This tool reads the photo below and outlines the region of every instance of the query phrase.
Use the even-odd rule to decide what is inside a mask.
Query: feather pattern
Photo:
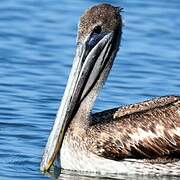
[[[89,137],[88,149],[99,156],[116,160],[120,160],[124,158],[149,159],[154,159],[160,157],[173,157],[180,158],[180,96],[166,96],[144,102],[122,107],[109,110],[98,113],[92,115],[93,122],[91,126],[87,131],[87,137]]]

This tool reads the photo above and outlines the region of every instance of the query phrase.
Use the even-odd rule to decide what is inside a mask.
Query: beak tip
[[[45,166],[41,165],[40,167],[40,171],[46,173],[44,172],[48,172],[49,169]]]
[[[43,162],[41,162],[40,167],[40,171],[45,172],[46,170],[46,169]]]
[[[48,164],[46,160],[43,156],[43,158],[40,165],[40,170],[43,172],[47,172],[49,170],[50,166],[48,165],[49,163]]]

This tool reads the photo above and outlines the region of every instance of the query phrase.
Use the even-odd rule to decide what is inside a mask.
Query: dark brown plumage
[[[166,96],[162,97],[140,103],[105,111],[92,115],[94,122],[90,129],[87,130],[87,136],[94,140],[89,145],[90,151],[98,155],[108,158],[116,160],[120,160],[124,158],[149,159],[154,159],[159,157],[163,157],[165,158],[169,157],[180,158],[180,96]]]
[[[79,146],[80,150],[82,148],[95,154],[102,157],[119,161],[125,158],[143,159],[147,162],[157,163],[162,162],[170,162],[176,160],[180,160],[180,96],[166,96],[126,106],[103,111],[98,113],[92,114],[90,118],[86,117],[83,117],[81,106],[79,111],[71,123],[67,133],[67,140],[75,149]]]

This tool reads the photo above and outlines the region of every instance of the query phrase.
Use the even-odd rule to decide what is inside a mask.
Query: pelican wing
[[[118,160],[125,158],[144,158],[153,159],[158,157],[171,156],[180,158],[180,96],[166,96],[164,97],[158,98],[140,103],[101,112],[93,115],[94,123],[91,127],[91,129],[87,132],[89,136],[94,141],[89,144],[89,149],[94,153],[100,156],[111,159]],[[97,120],[101,118],[101,121]]]

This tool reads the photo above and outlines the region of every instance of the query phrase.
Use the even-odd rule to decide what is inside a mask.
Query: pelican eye
[[[99,34],[101,33],[102,29],[100,25],[99,25],[95,27],[93,31],[94,33]]]
[[[104,36],[105,35],[107,34],[103,32],[102,33],[102,29],[100,25],[97,25],[97,27],[96,25],[91,33],[87,44],[89,49],[92,49]]]

